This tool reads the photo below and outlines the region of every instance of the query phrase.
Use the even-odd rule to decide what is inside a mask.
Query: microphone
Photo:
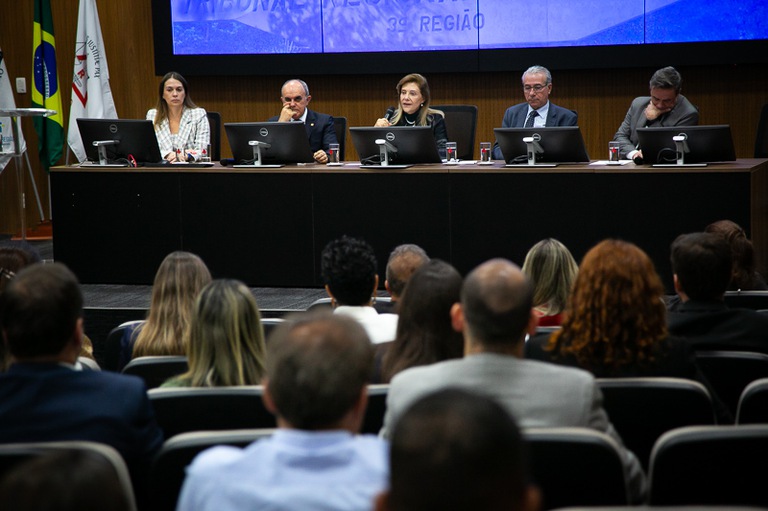
[[[388,121],[389,121],[395,111],[395,107],[390,106],[387,110],[384,116],[384,119]]]

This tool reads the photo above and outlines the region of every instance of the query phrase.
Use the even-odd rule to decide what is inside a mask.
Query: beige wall
[[[151,22],[151,0],[97,0],[111,77],[111,84],[118,114],[123,118],[141,118],[156,100],[158,79],[155,75]],[[738,157],[752,157],[755,133],[760,108],[768,101],[768,65],[737,66],[679,67],[684,79],[684,94],[701,109],[701,124],[731,124]],[[611,70],[554,70],[552,102],[577,110],[590,155],[594,158],[603,158],[607,144],[622,120],[632,98],[645,93],[647,81],[654,70],[649,68]],[[189,77],[191,98],[199,105],[222,114],[224,122],[263,120],[279,112],[279,86],[287,76],[252,76],[248,77]],[[314,110],[348,117],[349,126],[369,125],[395,101],[394,87],[400,75],[305,76],[311,88]],[[462,103],[475,104],[479,109],[477,140],[493,140],[493,128],[499,126],[505,107],[522,100],[518,73],[486,73],[482,74],[429,74],[434,104]],[[33,12],[32,2],[20,0],[0,0],[0,48],[5,52],[10,79],[22,76],[29,82],[31,71],[31,36]],[[60,83],[63,91],[65,128],[68,124],[69,87],[73,65],[78,0],[52,0]],[[11,163],[0,176],[0,233],[12,233],[19,229],[16,173]],[[48,216],[48,183],[36,160],[36,136],[30,122],[25,124],[24,130],[33,162],[35,178]],[[27,225],[35,225],[39,220],[27,177]],[[29,93],[15,96],[18,107],[29,107],[32,99]],[[347,160],[358,158],[348,143]],[[232,155],[223,139],[222,155]]]

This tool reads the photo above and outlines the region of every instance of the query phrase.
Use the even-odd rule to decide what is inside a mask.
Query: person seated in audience
[[[398,315],[387,313],[379,314],[372,305],[379,281],[376,271],[377,263],[372,247],[365,241],[346,236],[342,237],[328,243],[321,253],[321,275],[335,313],[351,317],[363,325],[371,341],[376,344],[394,340],[396,334]]]
[[[3,293],[0,319],[3,335],[14,361],[6,373],[0,375],[0,443],[87,440],[111,445],[123,456],[134,478],[134,485],[143,480],[153,457],[162,445],[163,438],[147,395],[145,384],[140,378],[103,371],[76,371],[75,364],[81,349],[83,326],[83,297],[76,276],[62,263],[32,265],[19,272]]]
[[[388,471],[387,442],[375,436],[359,434],[367,402],[367,385],[373,366],[373,348],[362,327],[351,319],[327,313],[323,315],[308,315],[282,325],[270,336],[267,358],[267,375],[264,381],[264,403],[277,417],[278,429],[270,438],[257,441],[244,449],[220,446],[204,451],[188,467],[177,510],[215,511],[241,509],[350,510],[360,511],[372,509],[374,497],[387,486]]]
[[[312,98],[307,83],[299,79],[290,79],[283,84],[281,91],[282,108],[278,116],[271,117],[268,121],[287,122],[304,122],[313,156],[316,162],[323,164],[328,162],[328,152],[330,144],[338,142],[334,124],[334,118],[330,115],[313,111],[307,108]]]
[[[536,511],[540,508],[541,495],[538,489],[530,483],[524,442],[515,421],[502,406],[484,395],[457,389],[445,389],[428,395],[415,402],[404,414],[393,431],[390,450],[390,487],[376,498],[376,511],[403,511],[458,510],[491,511],[501,510]]]
[[[733,275],[732,253],[729,243],[722,235],[713,233],[692,233],[679,236],[671,245],[671,259],[675,289],[682,303],[677,309],[667,313],[668,327],[671,334],[685,338],[689,345],[696,350],[735,350],[768,353],[768,316],[753,310],[730,308],[724,303],[724,296]]]
[[[183,340],[189,324],[195,300],[198,294],[211,280],[210,272],[203,261],[197,256],[189,252],[175,251],[165,257],[158,269],[153,283],[150,307],[146,321],[142,324],[126,330],[121,340],[121,349],[119,366],[120,370],[133,358],[144,356],[187,355]]]
[[[160,153],[164,159],[171,162],[178,161],[187,161],[187,154],[194,154],[196,159],[200,154],[210,143],[210,127],[205,109],[196,106],[190,97],[188,83],[183,76],[176,72],[168,72],[162,79],[159,85],[159,96],[156,106],[147,112],[146,119],[153,121]]]
[[[396,87],[399,100],[398,107],[389,107],[383,118],[378,119],[373,126],[431,126],[440,158],[446,159],[446,145],[448,138],[443,112],[430,108],[431,95],[427,79],[419,73],[412,73],[403,77],[398,83]]]
[[[646,493],[645,476],[636,456],[625,448],[601,404],[602,395],[592,374],[582,370],[522,358],[526,335],[535,331],[539,319],[533,311],[533,289],[528,279],[516,265],[504,259],[495,259],[484,263],[470,272],[463,282],[460,302],[452,307],[452,322],[463,331],[465,345],[463,358],[408,369],[395,375],[390,385],[382,435],[388,439],[408,407],[421,397],[440,389],[455,387],[481,393],[497,400],[518,422],[521,427],[586,427],[605,433],[615,440],[621,453],[628,494],[632,502],[641,502]]]
[[[187,348],[189,371],[164,383],[162,387],[206,387],[252,385],[259,385],[264,375],[265,359],[265,340],[258,307],[251,291],[241,282],[234,280],[214,280],[203,288],[196,301],[184,342]]]
[[[578,126],[578,114],[571,110],[557,106],[548,100],[553,88],[552,76],[549,70],[543,66],[535,65],[528,68],[522,75],[522,86],[525,102],[509,107],[505,112],[502,122],[502,128],[573,126]],[[497,141],[494,145],[492,154],[494,159],[505,159]]]
[[[380,312],[391,312],[396,313],[400,299],[410,278],[415,271],[424,264],[429,261],[429,257],[423,249],[417,245],[413,244],[403,244],[398,246],[391,252],[387,263],[385,275],[385,287],[391,298],[391,302],[375,302],[374,307]]]
[[[565,308],[567,300],[578,272],[577,264],[567,247],[556,239],[548,238],[534,245],[527,254],[522,269],[523,273],[530,279],[534,287],[534,309],[539,318],[539,326],[559,326],[562,322],[562,313]]]
[[[768,286],[762,276],[755,269],[756,264],[753,244],[747,237],[743,228],[731,220],[720,220],[709,225],[705,228],[705,232],[719,234],[726,238],[731,247],[733,268],[731,281],[727,290],[768,290]]]
[[[386,343],[387,347],[382,360],[382,381],[389,382],[394,375],[410,367],[432,364],[439,361],[463,357],[463,340],[461,332],[454,329],[451,320],[451,309],[460,299],[462,277],[454,267],[447,263],[439,260],[432,260],[419,267],[409,281],[401,302],[396,339],[391,343]]]
[[[650,95],[638,97],[633,100],[625,118],[614,136],[614,140],[620,142],[620,158],[625,159],[632,159],[640,165],[643,161],[642,149],[638,144],[637,128],[648,127],[686,126],[697,125],[699,121],[699,111],[684,95],[680,94],[682,86],[682,78],[679,72],[673,67],[669,66],[657,70],[652,76],[649,83]]]
[[[101,455],[83,450],[62,450],[49,452],[20,463],[7,473],[0,484],[0,508],[4,511],[27,511],[34,510],[57,511],[134,511],[133,495],[129,495],[123,486],[114,467]]]

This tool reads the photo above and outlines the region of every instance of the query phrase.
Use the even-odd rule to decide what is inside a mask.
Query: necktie
[[[536,110],[532,110],[528,116],[525,123],[524,128],[529,128],[533,127],[534,123],[534,118],[538,116],[538,114]]]

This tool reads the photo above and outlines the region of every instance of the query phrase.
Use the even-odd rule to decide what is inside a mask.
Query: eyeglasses
[[[523,89],[525,93],[529,93],[532,91],[536,93],[539,93],[547,87],[547,85],[545,85],[537,84],[532,86],[528,85],[524,85]]]
[[[296,103],[300,103],[305,98],[302,96],[297,96],[292,98],[290,97],[282,97],[282,100],[286,103],[294,102]]]

